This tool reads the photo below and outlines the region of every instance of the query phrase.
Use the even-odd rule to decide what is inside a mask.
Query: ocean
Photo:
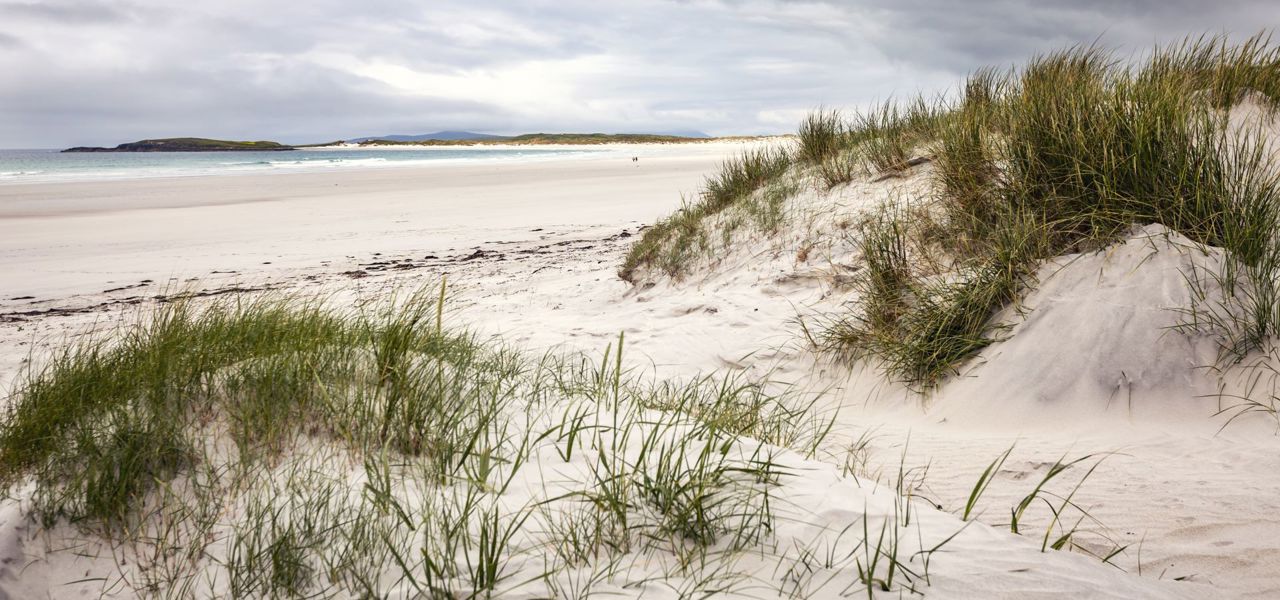
[[[525,149],[470,147],[431,147],[427,148],[364,149],[316,149],[280,151],[139,153],[62,153],[56,150],[0,150],[0,183],[128,179],[206,175],[263,173],[352,168],[370,168],[485,161],[524,161],[607,152],[600,149],[529,148]]]

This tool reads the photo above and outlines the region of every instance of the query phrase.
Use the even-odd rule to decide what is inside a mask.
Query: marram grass
[[[654,269],[670,277],[680,277],[694,260],[709,253],[713,247],[706,221],[733,209],[741,209],[765,230],[777,225],[781,218],[781,200],[795,192],[794,188],[769,185],[779,183],[793,163],[793,157],[787,149],[767,147],[744,151],[739,157],[725,161],[718,172],[708,177],[697,201],[686,203],[674,213],[647,229],[628,252],[617,274],[625,280],[635,281],[643,269]]]
[[[882,103],[858,115],[820,108],[800,123],[792,164],[753,172],[778,179],[806,173],[829,189],[860,178],[889,178],[922,161],[932,162],[930,210],[909,213],[889,208],[860,231],[863,257],[857,289],[860,300],[849,314],[834,315],[817,342],[840,357],[876,360],[890,376],[922,390],[931,388],[996,338],[995,317],[1027,289],[1041,260],[1059,255],[1096,250],[1118,241],[1136,225],[1159,223],[1201,244],[1223,249],[1228,257],[1222,271],[1187,274],[1204,297],[1188,310],[1184,329],[1211,331],[1221,339],[1223,361],[1232,362],[1262,348],[1280,332],[1280,174],[1272,158],[1275,149],[1256,125],[1230,120],[1228,110],[1245,101],[1272,112],[1280,101],[1280,49],[1263,34],[1234,45],[1224,37],[1202,37],[1155,50],[1138,60],[1122,60],[1099,46],[1077,47],[1034,57],[1019,69],[975,71],[953,97]],[[741,180],[742,165],[733,162],[712,179],[704,198],[646,232],[627,257],[621,275],[633,282],[644,268],[677,277],[708,252],[704,241],[719,223],[703,217],[750,196],[763,180],[750,177],[751,186],[727,184]],[[1223,289],[1224,299],[1213,302],[1209,289]],[[942,276],[935,266],[951,265]]]
[[[1025,291],[1040,260],[1059,255],[1099,249],[1118,240],[1135,225],[1159,223],[1199,243],[1224,249],[1228,258],[1222,271],[1189,273],[1187,278],[1203,297],[1187,310],[1184,330],[1210,331],[1220,338],[1223,361],[1232,362],[1264,347],[1280,330],[1280,179],[1267,138],[1249,125],[1232,124],[1227,111],[1241,102],[1255,102],[1272,112],[1280,99],[1280,49],[1264,34],[1233,44],[1224,37],[1200,37],[1155,50],[1138,60],[1122,60],[1099,46],[1077,47],[1034,57],[1016,70],[980,69],[968,78],[953,97],[882,103],[857,115],[821,108],[802,120],[790,159],[783,153],[750,155],[728,163],[709,179],[703,197],[647,230],[627,255],[619,274],[634,282],[646,271],[677,278],[720,248],[710,242],[717,227],[728,241],[734,222],[707,218],[735,206],[755,204],[768,183],[807,173],[829,189],[858,179],[888,177],[927,159],[935,195],[927,219],[891,208],[872,218],[880,223],[862,229],[863,270],[856,287],[862,299],[849,315],[835,315],[818,341],[828,350],[848,358],[877,360],[891,377],[928,390],[995,339],[993,318]],[[923,275],[924,265],[952,264],[950,276]],[[1223,300],[1209,298],[1210,290],[1222,290]]]
[[[243,297],[206,304],[168,303],[139,313],[135,322],[53,354],[21,378],[0,424],[0,469],[11,498],[31,496],[22,504],[49,535],[68,534],[86,556],[123,552],[124,560],[105,560],[104,586],[140,594],[252,597],[377,597],[410,594],[426,597],[481,598],[518,588],[553,593],[585,573],[607,572],[622,560],[643,564],[659,552],[692,569],[726,548],[756,552],[774,527],[773,490],[788,473],[775,462],[768,442],[812,456],[829,429],[831,416],[814,411],[814,402],[735,376],[710,375],[686,381],[659,381],[624,367],[622,338],[599,359],[573,354],[531,357],[446,324],[443,286],[346,310],[304,297]],[[690,570],[665,575],[697,588]],[[535,580],[524,567],[532,560],[546,561]]]

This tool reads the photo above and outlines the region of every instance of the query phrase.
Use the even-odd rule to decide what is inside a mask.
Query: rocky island
[[[199,138],[167,138],[165,139],[151,139],[122,144],[113,148],[95,147],[74,147],[63,150],[63,152],[206,152],[229,151],[288,151],[296,148],[271,141],[230,141]]]

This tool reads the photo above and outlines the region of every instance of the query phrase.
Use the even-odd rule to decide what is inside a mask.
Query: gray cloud
[[[462,128],[494,132],[700,129],[717,134],[789,131],[805,110],[818,105],[857,107],[895,95],[944,91],[978,66],[1017,64],[1032,54],[1097,39],[1121,52],[1139,52],[1154,44],[1208,32],[1248,35],[1275,23],[1278,15],[1265,0],[1152,0],[1053,2],[1038,0],[869,0],[849,1],[723,0],[607,2],[571,0],[512,3],[489,0],[407,3],[396,0],[320,0],[288,6],[244,0],[222,0],[184,6],[160,0],[49,0],[0,4],[0,147],[111,144],[142,137],[184,135],[312,141],[364,135]]]
[[[69,0],[48,0],[40,2],[0,2],[0,14],[19,19],[28,18],[38,20],[47,20],[58,24],[73,25],[122,21],[128,19],[128,11],[120,7],[104,3]]]

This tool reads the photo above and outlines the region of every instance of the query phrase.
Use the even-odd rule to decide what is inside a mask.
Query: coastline
[[[503,164],[530,164],[559,161],[601,160],[713,154],[729,155],[748,148],[789,143],[787,136],[775,136],[770,138],[745,138],[732,141],[711,140],[694,143],[542,144],[515,144],[466,146],[360,145],[305,147],[284,153],[255,151],[250,153],[206,152],[182,153],[72,153],[70,160],[87,161],[74,170],[29,164],[5,165],[4,152],[36,155],[38,160],[60,160],[68,154],[52,150],[0,150],[0,190],[11,186],[211,177],[236,177],[255,175],[369,171]],[[94,162],[99,161],[124,161],[126,165]]]
[[[650,222],[679,206],[682,195],[696,194],[704,176],[739,147],[709,145],[648,155],[634,164],[626,154],[522,161],[469,162],[443,161],[439,164],[312,171],[63,182],[15,183],[0,186],[0,286],[6,298],[34,295],[40,299],[90,293],[145,279],[177,282],[216,271],[261,272],[267,275],[328,260],[367,260],[372,254],[405,251],[441,252],[497,239],[538,237],[528,230],[552,227],[581,229],[605,224],[615,228]]]
[[[444,144],[393,143],[389,144],[350,144],[298,147],[297,150],[332,150],[336,149],[349,150],[446,150],[464,148],[476,149],[515,150],[540,149],[559,150],[590,149],[594,148],[623,150],[662,147],[688,147],[730,145],[774,144],[792,141],[796,138],[793,134],[780,134],[757,136],[730,136],[700,139],[692,138],[686,141],[580,143],[576,144],[531,142],[527,143],[499,142],[482,141],[474,143],[463,142]]]

